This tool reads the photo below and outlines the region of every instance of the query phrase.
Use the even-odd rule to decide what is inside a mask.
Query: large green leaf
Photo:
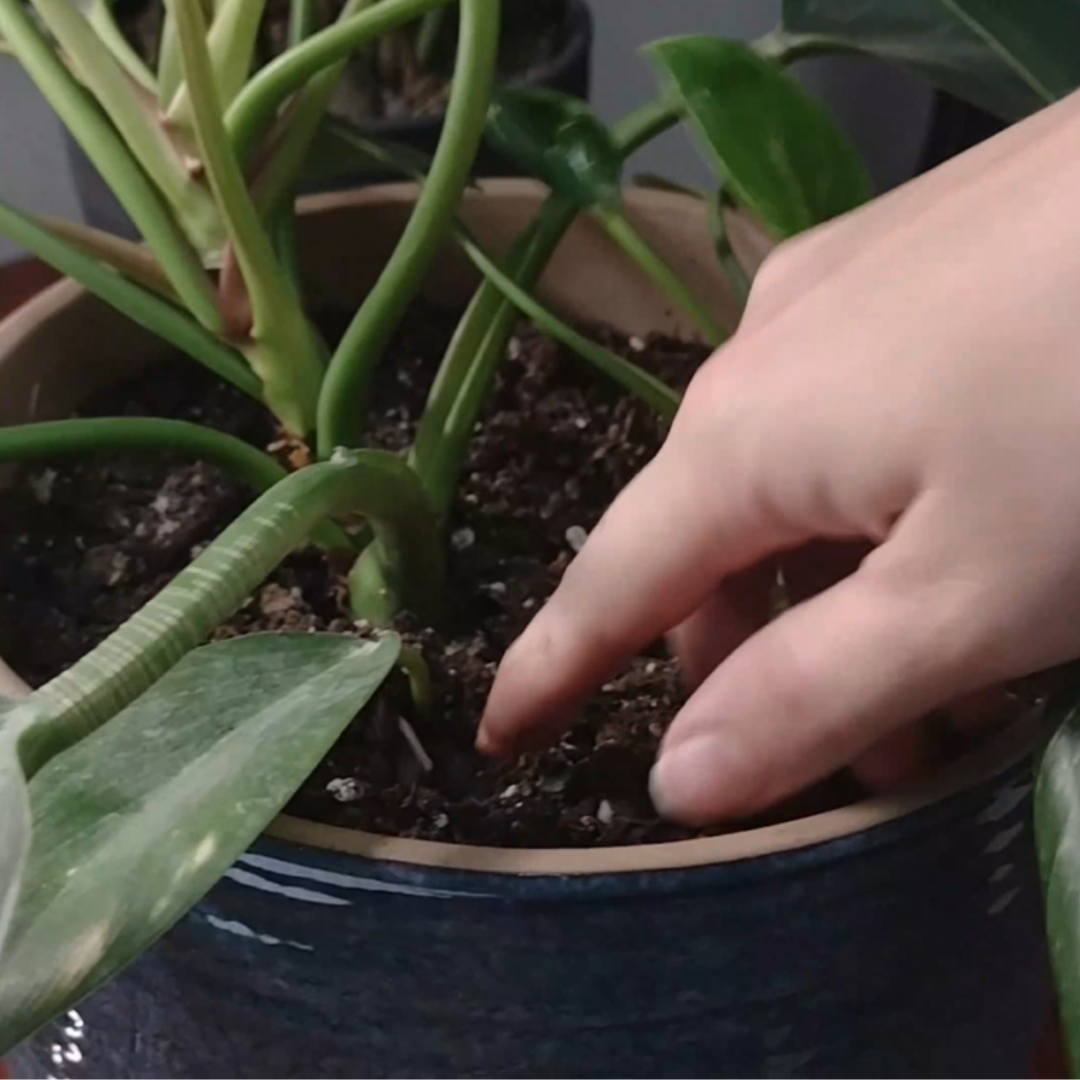
[[[18,703],[0,697],[0,948],[2,948],[9,928],[30,843],[30,814],[26,777],[19,752],[19,736],[22,726],[18,720]]]
[[[579,100],[555,91],[539,89],[504,89],[495,94],[489,116],[487,135],[492,144],[524,171],[541,179],[558,195],[582,206],[617,205],[620,199],[622,158],[610,132],[591,110]]]
[[[1080,0],[784,0],[784,31],[823,39],[823,43],[855,48],[906,66],[962,98],[1012,121],[1024,116],[1080,87]]]
[[[272,819],[387,675],[398,657],[400,642],[393,636],[376,644],[334,635],[257,635],[201,648],[188,655],[143,696],[93,734],[46,765],[29,784],[34,837],[6,947],[0,963],[0,1051],[5,1050],[106,980],[150,945],[197,901]]]
[[[1051,721],[1061,723],[1045,750],[1039,771],[1035,794],[1036,833],[1045,900],[1049,946],[1058,988],[1060,1012],[1073,1069],[1072,1075],[1080,1075],[1080,675],[1074,664],[1065,687],[1051,710]]]
[[[789,74],[742,43],[713,37],[686,37],[657,42],[646,49],[684,104],[692,127],[730,195],[754,213],[777,239],[787,238],[856,207],[872,196],[871,182],[856,149],[825,110]]]

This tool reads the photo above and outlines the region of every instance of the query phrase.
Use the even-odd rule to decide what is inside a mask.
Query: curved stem
[[[324,518],[359,511],[369,516],[386,544],[398,544],[410,562],[411,576],[404,584],[426,601],[439,603],[443,584],[441,554],[433,518],[415,515],[418,504],[402,494],[411,491],[422,498],[416,478],[397,456],[369,450],[313,466],[293,474],[260,497],[217,540],[155,598],[96,649],[34,695],[41,717],[24,738],[33,738],[26,760],[38,763],[75,744],[141,695],[192,649],[201,644]]]
[[[257,141],[272,121],[287,98],[325,68],[345,58],[360,46],[445,4],[450,0],[382,0],[378,4],[346,21],[340,22],[319,32],[300,45],[284,53],[254,76],[229,109],[226,124],[237,158],[244,162],[248,161]]]
[[[609,206],[597,205],[592,211],[609,235],[666,296],[687,313],[702,334],[707,344],[717,346],[726,340],[727,334],[711,312],[691,291],[631,225],[622,212]]]
[[[192,423],[158,418],[111,417],[71,419],[0,428],[0,463],[48,460],[98,453],[162,453],[182,455],[218,466],[228,475],[261,494],[289,476],[287,470],[267,454],[231,435]],[[344,531],[331,521],[320,525],[314,536],[318,543],[329,550],[354,551],[355,545]]]
[[[668,420],[673,418],[681,401],[681,396],[649,373],[579,333],[545,308],[518,285],[489,258],[469,236],[462,234],[458,239],[474,265],[523,313],[551,338],[564,344]]]
[[[372,373],[400,319],[419,290],[443,240],[452,227],[455,211],[466,184],[483,134],[494,75],[499,37],[500,0],[462,0],[462,21],[457,62],[444,127],[430,173],[395,252],[340,343],[327,372],[318,406],[318,445],[320,458],[328,456],[336,447],[356,445],[366,418],[366,401]],[[386,0],[371,11],[375,12],[390,5]]]
[[[134,321],[193,358],[253,398],[262,401],[262,386],[258,378],[236,353],[188,315],[165,300],[129,280],[36,223],[27,215],[0,201],[0,232],[31,253],[77,281],[91,292]]]
[[[613,125],[611,132],[614,143],[624,159],[630,156],[649,142],[677,125],[682,117],[682,107],[679,102],[661,98],[648,103],[628,115]]]
[[[450,509],[473,429],[519,316],[517,309],[492,282],[485,280],[475,295],[452,340],[435,379],[419,427],[410,458],[422,480],[437,513],[444,514]],[[515,282],[526,291],[535,287],[543,271],[578,212],[576,204],[552,196],[516,243],[508,259]]]

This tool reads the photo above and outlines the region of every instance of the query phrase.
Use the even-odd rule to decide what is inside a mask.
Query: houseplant
[[[39,0],[34,9],[81,80],[15,0],[0,4],[0,31],[127,199],[153,251],[4,209],[4,229],[236,386],[264,398],[282,425],[292,472],[248,447],[174,423],[77,420],[5,430],[0,453],[8,461],[102,448],[174,449],[212,459],[268,492],[131,623],[68,673],[5,710],[5,945],[0,1014],[9,1044],[107,978],[165,930],[225,872],[298,786],[383,677],[402,666],[414,694],[424,697],[423,668],[394,635],[254,637],[195,648],[308,531],[326,550],[362,549],[348,578],[355,613],[384,624],[404,605],[439,620],[441,528],[481,402],[513,327],[514,302],[657,411],[672,410],[677,397],[659,381],[565,325],[528,297],[552,248],[585,208],[705,338],[719,338],[715,312],[675,272],[702,260],[711,240],[664,262],[627,219],[677,203],[703,230],[704,208],[673,195],[618,197],[618,154],[687,113],[723,172],[724,196],[714,207],[715,240],[738,292],[746,285],[728,250],[727,203],[749,209],[778,240],[856,205],[869,194],[856,158],[825,115],[782,74],[779,63],[828,39],[774,36],[756,49],[699,39],[659,45],[656,56],[674,93],[610,134],[574,103],[549,96],[504,97],[495,108],[492,134],[540,171],[555,191],[550,201],[518,196],[535,214],[501,270],[471,238],[497,188],[461,199],[488,107],[495,3],[463,0],[461,55],[445,134],[397,245],[324,373],[321,343],[297,302],[291,192],[324,101],[319,72],[362,39],[421,12],[419,0],[388,0],[308,39],[239,89],[227,113],[197,5],[175,5],[192,107],[189,133],[149,127],[112,59],[62,3]],[[230,872],[230,878],[101,1004],[156,1062],[250,1075],[373,1073],[727,1071],[1018,1071],[1040,1009],[1034,891],[1025,887],[1023,744],[1031,733],[1022,726],[925,792],[730,836],[612,852],[506,852],[378,838],[286,819]],[[487,276],[453,338],[408,459],[360,447],[366,377],[452,230]],[[42,343],[41,325],[23,327],[8,346],[17,370]],[[48,301],[70,330],[95,309],[58,295]],[[756,127],[767,119],[785,156],[781,166],[761,152]],[[329,969],[334,954],[367,958],[367,971]],[[333,520],[358,509],[372,521],[372,535]],[[116,1068],[156,1072],[128,1045]],[[387,215],[394,199],[378,191],[356,203]],[[576,225],[567,242],[587,262],[589,232]],[[923,965],[928,947],[950,962],[930,980]],[[345,146],[378,160],[381,149],[352,139]],[[273,129],[265,151],[249,156],[264,125]],[[241,38],[222,30],[219,61]],[[242,2],[218,12],[242,25]],[[739,932],[716,933],[718,910]]]
[[[435,151],[443,120],[449,71],[452,66],[455,26],[452,12],[437,8],[429,16],[392,34],[378,46],[362,50],[352,57],[330,111],[359,132],[429,154]],[[541,86],[587,99],[591,77],[592,19],[584,0],[546,0],[542,3],[508,5],[499,62],[499,80],[509,85]],[[66,139],[84,220],[95,227],[129,235],[133,227],[111,191],[74,139]],[[165,27],[164,5],[157,0],[122,0],[111,7],[114,24],[144,62],[157,63],[163,40],[175,47],[175,37]],[[264,9],[256,49],[260,64],[281,53],[288,39],[289,4],[271,1]],[[348,175],[333,178],[336,188],[397,178],[391,170],[359,167]],[[482,146],[473,169],[477,175],[503,175],[507,161]],[[330,21],[341,3],[313,2],[304,8],[315,29]],[[167,65],[176,71],[175,55]]]

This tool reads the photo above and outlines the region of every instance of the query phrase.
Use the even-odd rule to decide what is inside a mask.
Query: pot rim
[[[282,814],[267,828],[265,836],[306,847],[379,861],[428,868],[516,876],[574,876],[622,874],[676,870],[747,860],[811,847],[879,827],[951,798],[1002,773],[1030,754],[1040,735],[1040,710],[1036,710],[992,737],[981,747],[951,764],[927,782],[897,794],[881,796],[797,820],[712,837],[664,843],[602,848],[507,849],[392,837],[327,825]],[[85,289],[66,278],[49,287],[0,322],[0,361],[41,326],[85,295]],[[414,198],[419,186],[408,181],[312,196],[301,200],[301,212],[311,214],[357,209]],[[543,197],[546,188],[534,180],[516,179],[485,180],[469,199]],[[631,188],[626,199],[641,210],[676,201],[690,207],[694,202],[676,193]],[[0,693],[17,696],[28,692],[28,686],[0,659]]]

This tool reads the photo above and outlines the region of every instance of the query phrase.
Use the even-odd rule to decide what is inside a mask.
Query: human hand
[[[887,787],[917,770],[927,750],[917,720],[935,708],[1007,680],[1080,656],[1080,97],[1074,96],[874,204],[779,248],[759,273],[740,332],[696,376],[662,451],[611,507],[555,594],[502,663],[479,733],[480,749],[504,755],[555,737],[611,672],[657,637],[670,632],[694,693],[664,738],[652,783],[656,806],[668,816],[694,825],[754,812],[848,763],[869,783]],[[871,543],[850,564],[856,570],[767,624],[764,585],[782,551],[795,589],[813,594],[806,545],[822,540]]]

